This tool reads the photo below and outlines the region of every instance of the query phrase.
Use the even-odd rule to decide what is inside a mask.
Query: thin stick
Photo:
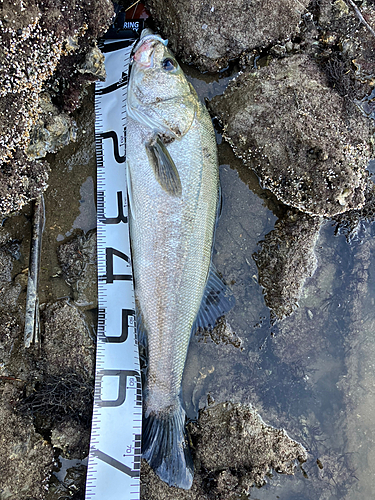
[[[353,0],[346,0],[352,7],[354,10],[357,16],[361,22],[371,33],[375,38],[375,32],[373,29],[367,22],[364,18],[360,11],[356,5]]]
[[[133,7],[140,2],[140,0],[136,0],[136,2],[134,2],[131,6],[126,9],[125,8],[125,12],[126,12],[132,8]]]
[[[15,381],[25,382],[25,380],[17,378],[10,376],[0,376],[0,380]]]
[[[42,239],[42,235],[44,227],[45,210],[43,194],[34,201],[34,208],[32,230],[32,235],[30,247],[30,253],[26,304],[25,324],[24,337],[24,344],[26,348],[30,347],[32,343],[37,343],[39,340],[39,308],[38,289],[40,262]]]

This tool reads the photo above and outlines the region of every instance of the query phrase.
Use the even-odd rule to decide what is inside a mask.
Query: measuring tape
[[[94,403],[85,500],[139,500],[140,494],[142,395],[135,316],[135,304],[130,249],[126,177],[126,105],[129,64],[131,52],[137,37],[135,31],[113,30],[113,37],[103,41],[100,46],[105,57],[106,81],[96,83],[95,96],[95,106],[96,120],[95,124],[97,169],[97,211],[98,309],[99,307]]]

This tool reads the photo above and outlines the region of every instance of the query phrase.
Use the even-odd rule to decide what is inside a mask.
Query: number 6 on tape
[[[137,383],[138,382],[140,386],[140,380],[139,373],[135,371],[123,370],[100,370],[96,375],[98,386],[100,383],[100,391],[96,398],[97,398],[96,402],[99,406],[104,407],[112,407],[121,406],[124,402],[126,398],[126,392],[127,388],[137,388]],[[108,400],[107,398],[103,398],[103,377],[116,377],[115,383],[118,387],[116,399]],[[135,376],[137,382],[133,381]],[[112,389],[114,384],[111,384]],[[142,398],[139,398],[140,403]]]

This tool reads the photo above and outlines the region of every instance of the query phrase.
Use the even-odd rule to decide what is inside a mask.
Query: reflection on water
[[[298,308],[292,316],[271,326],[269,313],[257,280],[257,269],[252,256],[261,240],[273,227],[277,217],[286,211],[272,196],[260,188],[255,175],[233,155],[228,145],[224,143],[220,146],[220,172],[223,196],[222,214],[217,229],[213,260],[219,271],[230,285],[236,298],[236,306],[226,317],[231,341],[220,341],[220,336],[213,340],[207,335],[197,334],[192,341],[185,372],[183,390],[189,417],[194,418],[198,409],[210,401],[231,401],[253,404],[267,424],[285,428],[291,437],[301,442],[309,451],[309,459],[294,477],[281,476],[275,473],[266,486],[252,492],[251,498],[262,500],[355,500],[372,498],[375,463],[375,346],[373,338],[375,329],[375,273],[373,265],[375,250],[370,226],[363,239],[348,245],[343,235],[334,236],[334,227],[327,221],[322,228],[316,248],[318,267],[313,277],[307,280]],[[49,189],[46,194],[47,220],[43,249],[41,301],[51,301],[72,293],[60,276],[55,251],[61,234],[64,241],[77,227],[86,230],[92,227],[95,169],[92,117],[85,126],[86,134],[81,141],[58,154],[53,162]],[[86,100],[85,113],[93,117],[93,101]],[[207,95],[207,85],[202,83],[202,92]],[[83,198],[88,211],[79,204]],[[216,88],[212,91],[217,93],[223,89]]]

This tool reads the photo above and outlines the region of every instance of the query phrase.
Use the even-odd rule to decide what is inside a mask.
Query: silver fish
[[[130,226],[139,334],[147,339],[147,372],[144,390],[143,455],[161,478],[169,484],[189,490],[193,479],[193,466],[185,429],[185,413],[180,400],[181,382],[191,334],[199,327],[213,326],[217,318],[231,308],[233,302],[211,263],[211,257],[219,195],[219,178],[216,140],[210,116],[172,54],[167,47],[167,41],[146,29],[135,48],[128,89],[127,160],[127,174],[130,208]]]

